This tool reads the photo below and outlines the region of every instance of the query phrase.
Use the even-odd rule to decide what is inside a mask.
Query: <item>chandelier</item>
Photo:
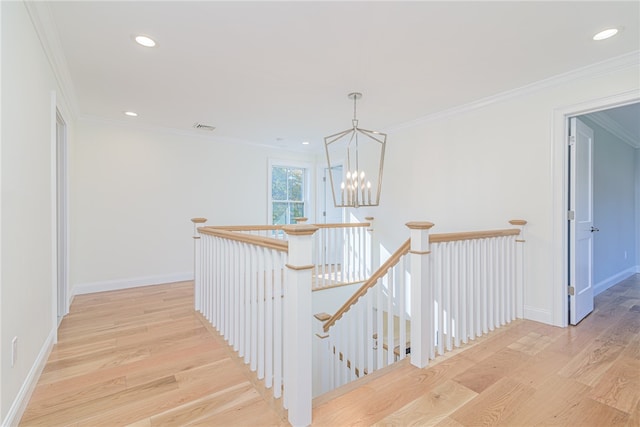
[[[353,111],[352,128],[324,137],[326,154],[333,199],[335,207],[347,207],[378,206],[381,188],[384,156],[387,135],[380,132],[363,129],[359,127],[356,112],[356,102],[362,97],[362,93],[354,92],[348,94],[348,98],[353,100]]]

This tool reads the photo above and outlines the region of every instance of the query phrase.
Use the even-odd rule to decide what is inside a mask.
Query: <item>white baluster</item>
[[[279,252],[274,252],[274,263],[277,269],[277,274],[274,283],[274,345],[274,397],[279,398],[282,393],[282,368],[283,370],[282,340],[283,322],[282,315],[283,283],[284,279],[283,270],[284,265],[283,260],[283,255]]]
[[[452,249],[452,242],[446,242],[443,246],[443,258],[442,275],[443,279],[442,283],[443,301],[443,332],[445,335],[445,350],[448,351],[452,350],[452,336],[451,325],[452,321],[451,316],[451,294],[452,282],[451,271]]]
[[[255,372],[257,370],[258,352],[258,325],[259,321],[258,314],[258,290],[259,286],[258,282],[260,273],[259,272],[258,252],[259,248],[255,246],[252,247],[251,268],[251,328],[251,346],[250,369]]]
[[[394,300],[394,268],[391,268],[383,278],[383,283],[385,283],[387,291],[387,334],[386,338],[387,350],[387,358],[386,364],[390,365],[394,363],[394,310],[393,306]]]
[[[460,260],[461,246],[460,241],[455,241],[453,244],[453,256],[451,261],[452,265],[452,291],[451,295],[452,301],[451,300],[452,312],[451,314],[452,318],[452,330],[454,342],[453,344],[456,348],[460,346],[460,337],[461,333],[459,308],[460,302],[461,287],[460,276]]]
[[[375,330],[377,346],[376,353],[375,370],[380,369],[384,366],[383,361],[383,310],[384,306],[383,301],[383,288],[382,281],[380,278],[375,285],[376,299],[376,321]]]
[[[399,339],[399,359],[401,360],[405,358],[406,354],[407,342],[406,319],[406,299],[407,295],[405,286],[406,259],[404,256],[398,267],[397,282],[397,286],[398,294],[397,299],[398,303]]]
[[[272,257],[273,251],[271,250],[265,249],[265,318],[264,322],[265,326],[265,384],[266,388],[271,388],[273,381],[273,330],[274,326],[273,317],[273,306],[274,300],[273,285],[275,270]]]
[[[257,287],[258,295],[258,348],[257,375],[258,379],[264,379],[265,363],[265,283],[266,271],[264,250],[261,246],[258,250],[258,289]]]
[[[459,261],[460,287],[459,312],[460,320],[460,339],[463,344],[467,344],[469,335],[468,332],[468,287],[469,283],[468,272],[468,259],[469,241],[467,240],[461,242],[461,251]]]
[[[365,347],[367,355],[367,359],[366,366],[367,372],[372,372],[374,369],[374,348],[373,343],[374,325],[374,321],[373,298],[374,292],[370,288],[365,295],[366,301],[366,322],[365,343]]]

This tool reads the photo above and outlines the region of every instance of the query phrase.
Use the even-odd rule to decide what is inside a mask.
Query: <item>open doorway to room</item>
[[[625,279],[639,272],[640,266],[640,139],[640,102],[629,104],[567,117],[568,140],[566,201],[567,205],[567,263],[566,267],[568,288],[567,319],[569,324],[577,324],[593,310],[593,297]]]

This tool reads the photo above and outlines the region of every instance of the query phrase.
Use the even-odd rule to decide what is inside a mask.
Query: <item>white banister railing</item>
[[[312,290],[319,290],[338,286],[363,282],[370,276],[376,265],[371,235],[373,231],[371,222],[373,218],[368,217],[369,221],[361,223],[313,224],[319,230],[313,235],[312,256],[312,263],[314,267],[312,273]],[[244,225],[240,226],[210,226],[205,228],[211,230],[221,230],[238,232],[255,236],[283,240],[287,240],[288,236],[283,229],[284,225]],[[307,219],[299,218],[300,222],[304,223]]]
[[[515,220],[509,222],[521,228],[459,233],[428,234],[433,224],[426,222],[408,222],[411,237],[323,326],[323,333],[316,336],[324,341],[322,347],[332,360],[315,369],[330,373],[331,383],[326,386],[331,389],[402,359],[407,353],[411,353],[411,363],[419,367],[427,366],[428,361],[522,316],[523,310],[523,231],[526,220]]]
[[[274,398],[283,398],[283,405],[287,410],[291,425],[307,425],[311,423],[312,334],[311,327],[311,274],[312,236],[318,228],[308,225],[294,225],[281,228],[289,237],[285,240],[201,226],[197,231],[199,239],[195,239],[195,308],[221,334],[268,389],[272,389]]]
[[[321,371],[322,393],[410,356],[412,365],[423,367],[432,359],[523,315],[524,257],[524,220],[509,221],[520,228],[458,233],[429,234],[433,224],[425,222],[409,222],[410,238],[370,276],[353,296],[332,316],[316,316],[323,324],[315,329],[320,366],[313,366],[311,291],[317,270],[318,230],[341,228],[301,224],[280,228],[288,237],[282,239],[221,227],[197,227],[206,220],[194,217],[195,279],[195,307],[220,333],[273,393],[274,398],[281,398],[292,425],[310,425],[314,369]],[[365,246],[371,244],[372,228],[368,224],[344,228],[349,234],[365,236],[347,240],[362,254],[367,261],[361,269],[367,272],[377,255]]]

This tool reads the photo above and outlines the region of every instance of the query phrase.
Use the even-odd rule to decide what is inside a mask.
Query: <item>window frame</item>
[[[267,196],[267,224],[273,225],[273,205],[274,201],[272,197],[272,188],[273,168],[275,167],[296,168],[304,170],[303,185],[302,191],[303,195],[302,200],[305,217],[309,218],[309,222],[312,222],[311,185],[311,172],[313,167],[313,163],[297,160],[293,160],[270,158],[268,162]]]

